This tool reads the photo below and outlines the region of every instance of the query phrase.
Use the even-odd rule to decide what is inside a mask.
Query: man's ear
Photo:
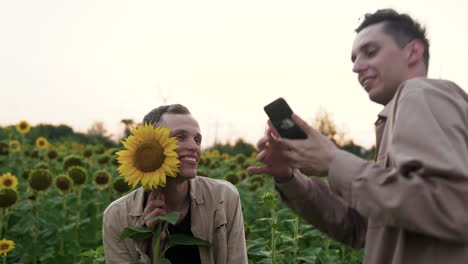
[[[422,61],[423,54],[425,49],[423,44],[420,40],[416,39],[413,40],[407,44],[406,49],[407,47],[407,53],[408,65],[411,66],[415,65]]]

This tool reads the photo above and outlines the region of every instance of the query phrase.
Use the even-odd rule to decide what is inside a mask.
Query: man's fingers
[[[291,117],[296,124],[308,135],[313,135],[314,131],[314,129],[309,125],[301,118],[297,115],[293,113]]]
[[[248,167],[247,170],[248,173],[252,174],[256,174],[265,173],[267,169],[267,166],[265,165],[261,166],[253,167]]]

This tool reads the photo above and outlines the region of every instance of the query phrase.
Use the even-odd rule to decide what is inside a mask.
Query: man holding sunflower
[[[236,188],[228,182],[197,176],[197,167],[201,154],[201,135],[199,125],[186,107],[177,104],[158,107],[146,115],[143,120],[144,126],[132,130],[132,134],[123,145],[127,148],[118,153],[120,165],[119,171],[130,185],[142,184],[141,187],[110,204],[104,213],[103,226],[103,239],[107,263],[129,263],[133,261],[148,263],[152,261],[151,239],[137,242],[127,238],[119,243],[119,238],[125,227],[147,227],[153,229],[158,221],[148,218],[165,215],[171,212],[178,212],[180,216],[176,224],[164,227],[161,236],[161,241],[163,245],[168,234],[181,234],[190,235],[212,243],[213,247],[193,246],[174,246],[165,252],[165,257],[173,263],[247,263],[243,218],[239,196]]]

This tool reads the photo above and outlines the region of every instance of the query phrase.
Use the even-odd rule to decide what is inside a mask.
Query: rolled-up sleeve
[[[381,153],[377,162],[368,162],[341,150],[333,162],[329,172],[329,181],[331,189],[346,201],[362,215],[380,224],[402,228],[441,239],[453,241],[468,241],[468,102],[465,94],[455,89],[444,90],[424,89],[424,84],[407,82],[405,89],[400,89],[397,98],[390,127],[384,144],[387,144],[385,153]]]

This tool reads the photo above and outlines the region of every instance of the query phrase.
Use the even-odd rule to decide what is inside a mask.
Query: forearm
[[[344,201],[332,193],[324,180],[316,178],[312,179],[305,176],[295,169],[294,176],[290,181],[283,183],[276,183],[276,188],[279,192],[284,202],[294,211],[321,231],[327,234],[335,239],[348,245],[354,248],[362,248],[365,242],[366,228],[367,224],[366,220],[353,209],[348,206]]]
[[[463,171],[457,171],[454,167],[447,170],[440,168],[435,170],[419,161],[405,162],[396,167],[385,167],[390,161],[390,157],[385,156],[377,163],[367,162],[345,152],[341,152],[332,168],[329,178],[332,190],[350,203],[351,207],[356,209],[362,215],[371,218],[376,222],[389,226],[393,226],[424,234],[446,240],[459,241],[468,241],[468,211],[465,206],[468,202],[468,180]]]

